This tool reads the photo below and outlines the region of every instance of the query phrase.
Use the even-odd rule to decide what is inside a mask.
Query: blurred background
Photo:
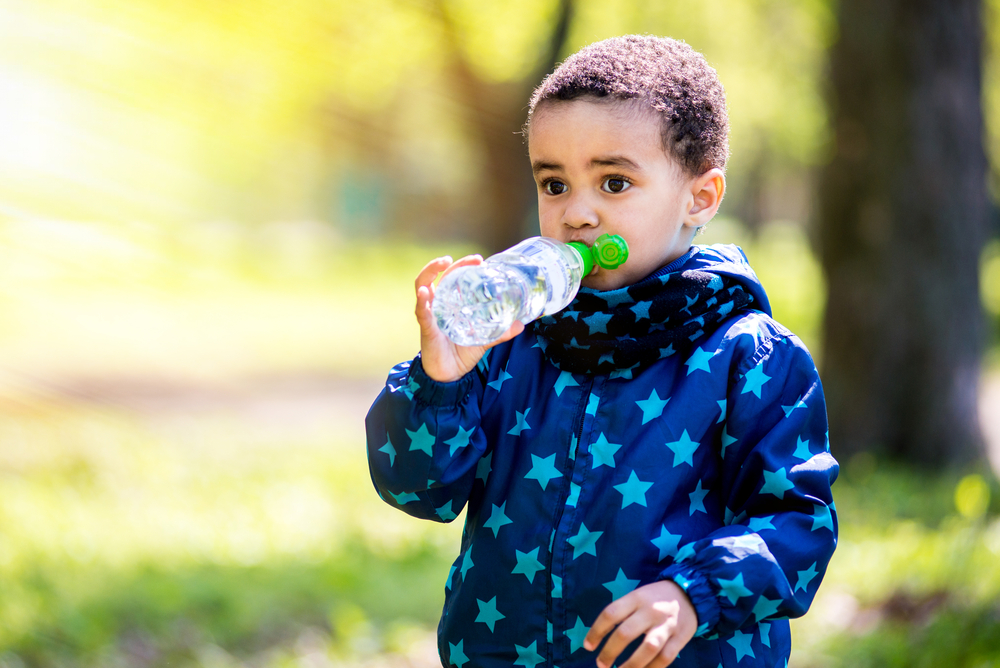
[[[680,37],[705,54],[727,88],[732,127],[728,193],[721,213],[699,241],[741,244],[769,290],[776,317],[803,338],[820,363],[829,396],[832,447],[843,468],[834,492],[842,521],[840,545],[811,612],[794,623],[793,666],[1000,666],[1000,341],[1000,238],[996,211],[1000,166],[1000,1],[714,0],[699,2],[527,0],[290,0],[0,0],[0,668],[122,666],[290,667],[438,665],[434,636],[448,566],[458,549],[461,526],[420,523],[382,505],[370,484],[364,453],[363,417],[391,366],[416,354],[412,277],[431,256],[495,251],[536,231],[533,188],[520,129],[531,89],[560,60],[589,42],[635,31]]]

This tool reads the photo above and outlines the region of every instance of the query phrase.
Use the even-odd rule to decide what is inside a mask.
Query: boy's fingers
[[[437,276],[452,263],[452,259],[449,255],[433,259],[424,266],[418,274],[415,280],[415,289],[418,291],[420,287],[430,285]]]
[[[584,640],[584,648],[588,651],[594,651],[600,644],[605,636],[616,626],[636,610],[635,598],[630,595],[626,595],[605,607],[593,624]]]
[[[654,661],[650,664],[650,668],[662,668],[673,663],[686,643],[679,635],[672,634]]]
[[[657,665],[657,661],[663,649],[667,642],[669,633],[665,627],[661,626],[648,630],[643,640],[627,662],[620,667],[623,668],[645,668]]]
[[[482,264],[483,260],[482,256],[478,254],[472,254],[474,255],[465,256],[454,262],[444,270],[442,277],[447,275],[452,271],[457,268],[465,266],[477,265]]]
[[[650,622],[643,610],[639,610],[620,623],[616,629],[610,634],[597,660],[597,665],[606,668],[613,665],[623,650],[633,641],[650,628]],[[635,668],[635,663],[628,668]]]

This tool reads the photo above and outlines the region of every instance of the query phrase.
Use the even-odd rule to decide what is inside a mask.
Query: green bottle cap
[[[606,233],[598,237],[593,247],[588,247],[582,242],[568,242],[570,246],[577,250],[583,260],[584,268],[583,275],[586,276],[590,274],[595,264],[605,269],[616,269],[628,259],[628,247],[626,242],[620,235],[611,235]]]
[[[592,250],[596,263],[604,269],[614,269],[625,263],[628,258],[629,252],[628,246],[624,238],[618,235],[612,235],[605,233],[597,238]]]

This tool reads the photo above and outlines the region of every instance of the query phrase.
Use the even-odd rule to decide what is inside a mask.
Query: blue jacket
[[[594,666],[596,655],[581,647],[588,629],[605,606],[638,586],[670,578],[686,591],[698,614],[699,630],[675,661],[675,666],[785,666],[790,652],[789,617],[801,616],[811,603],[836,545],[838,525],[830,488],[839,468],[830,454],[824,398],[815,364],[800,340],[770,317],[767,297],[740,250],[731,246],[698,247],[660,272],[696,269],[734,278],[753,295],[755,309],[734,313],[688,348],[634,374],[575,375],[552,366],[532,335],[523,335],[492,349],[475,370],[456,382],[438,383],[424,373],[419,359],[395,366],[366,419],[370,468],[375,487],[386,502],[416,517],[448,523],[467,507],[461,552],[449,572],[438,647],[444,665],[457,667]],[[618,659],[621,666],[635,644]]]

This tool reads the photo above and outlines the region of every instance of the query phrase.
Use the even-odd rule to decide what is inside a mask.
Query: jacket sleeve
[[[385,502],[419,518],[445,522],[455,519],[467,502],[476,474],[477,466],[486,448],[486,439],[480,426],[480,400],[483,392],[482,364],[457,381],[444,383],[433,380],[424,372],[419,354],[413,361],[400,364],[392,369],[385,385],[366,416],[367,449],[370,473],[377,492]]]
[[[661,578],[674,580],[687,592],[699,616],[698,636],[727,635],[744,626],[770,618],[799,617],[809,608],[836,545],[839,526],[830,488],[840,469],[829,451],[826,408],[818,372],[806,348],[793,336],[777,336],[761,341],[751,356],[742,360],[729,378],[726,419],[717,444],[722,460],[721,477],[712,484],[720,486],[726,526],[681,548],[674,562],[661,573]]]

